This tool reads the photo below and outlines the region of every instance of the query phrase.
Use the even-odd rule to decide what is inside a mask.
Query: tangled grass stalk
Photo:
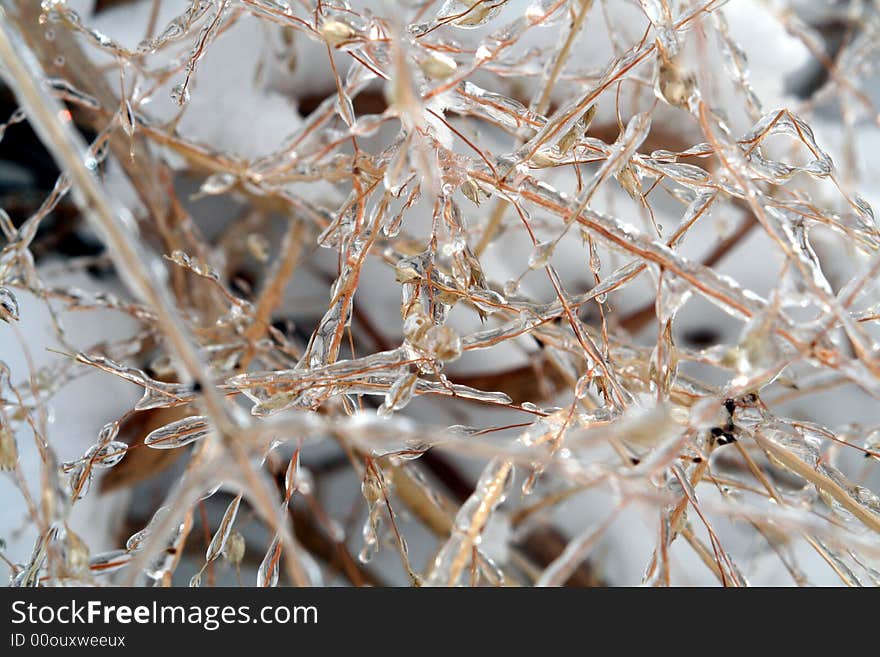
[[[0,369],[0,460],[35,546],[23,554],[2,554],[13,585],[103,584],[206,585],[230,579],[249,585],[520,585],[825,583],[880,584],[880,424],[873,425],[880,383],[877,336],[880,241],[860,137],[880,128],[875,102],[880,20],[877,3],[852,1],[819,28],[797,1],[784,8],[751,0],[638,0],[411,0],[407,1],[115,0],[77,9],[65,0],[7,0],[0,10],[0,72],[19,104],[0,134],[30,125],[58,167],[57,181],[36,207],[1,213],[0,316],[28,367]],[[89,372],[133,386],[141,397],[105,424],[79,457],[62,461],[74,439],[50,419],[55,397]],[[804,54],[797,94],[781,81],[786,62],[749,62],[733,17],[760,10],[782,50]],[[110,489],[131,491],[124,520],[104,518],[116,546],[107,551],[80,538],[73,517],[86,504],[100,518]],[[73,313],[123,316],[132,328],[124,339],[74,340],[62,320]],[[103,253],[71,257],[52,245],[65,212],[78,232],[100,236]],[[49,323],[56,342],[47,365],[36,366],[29,345],[40,320]],[[108,269],[87,292],[63,280],[97,265]],[[20,455],[23,440],[34,440],[33,468]],[[842,423],[838,406],[857,410],[858,417]]]

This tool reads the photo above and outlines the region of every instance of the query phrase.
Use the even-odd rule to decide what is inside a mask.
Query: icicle
[[[456,585],[465,569],[466,564],[471,557],[472,550],[479,542],[480,536],[491,514],[504,499],[513,477],[513,467],[511,462],[493,458],[485,467],[473,493],[460,508],[456,515],[452,534],[442,547],[435,560],[431,571],[424,584],[430,586],[447,586]]]
[[[123,568],[129,564],[132,558],[132,554],[125,550],[114,550],[96,555],[89,560],[88,566],[91,572],[96,575],[106,575],[117,571]]]
[[[391,386],[385,396],[385,400],[378,410],[378,414],[383,417],[390,416],[392,413],[405,407],[412,397],[418,378],[417,374],[407,373],[400,376]]]
[[[281,552],[281,545],[279,536],[275,536],[271,542],[261,563],[258,569],[257,575],[256,586],[260,588],[277,586],[279,575]]]
[[[16,298],[10,289],[0,286],[0,319],[6,322],[15,321],[19,321],[19,306]]]
[[[141,549],[142,545],[152,534],[155,528],[164,518],[170,510],[166,505],[156,510],[147,525],[141,530],[132,535],[126,542],[126,551],[135,552]]]
[[[220,524],[213,537],[206,552],[206,562],[209,563],[215,560],[224,550],[236,518],[242,497],[239,493],[228,506]]]

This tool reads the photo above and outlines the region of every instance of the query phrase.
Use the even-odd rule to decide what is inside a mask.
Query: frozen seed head
[[[464,12],[460,12],[462,16],[454,22],[456,26],[467,29],[473,29],[485,24],[498,10],[497,3],[488,2],[485,0],[463,0],[459,4],[468,7]]]
[[[597,110],[595,105],[591,105],[584,113],[578,121],[561,137],[557,143],[557,147],[560,153],[564,155],[568,153],[586,134],[591,125]]]
[[[403,332],[405,339],[413,345],[420,346],[424,343],[425,337],[428,331],[432,326],[430,318],[423,311],[419,310],[411,313],[405,320],[403,327]]]
[[[266,263],[269,259],[269,251],[270,247],[268,239],[263,235],[259,233],[252,233],[248,235],[246,242],[249,254],[260,263]]]
[[[554,166],[558,163],[558,156],[552,151],[554,150],[548,148],[537,151],[531,158],[529,162],[530,167],[534,169],[542,169]]]
[[[396,266],[395,271],[395,277],[398,283],[405,283],[417,281],[422,277],[422,273],[418,267],[414,265],[413,261],[410,259],[401,259]]]
[[[457,68],[457,63],[453,58],[443,53],[432,53],[419,61],[419,66],[426,76],[432,79],[439,80],[445,79],[453,75]]]
[[[75,576],[87,572],[89,564],[90,553],[87,545],[79,536],[68,528],[65,530],[64,545],[64,551],[65,565],[68,573]]]
[[[17,447],[14,435],[11,429],[7,426],[0,426],[0,471],[6,471],[15,469],[18,459]]]
[[[202,194],[209,195],[216,195],[225,193],[234,187],[237,181],[237,177],[229,173],[217,173],[211,175],[204,181],[199,190]]]
[[[405,373],[396,380],[391,386],[386,394],[384,402],[378,410],[378,414],[382,417],[388,417],[395,411],[400,410],[405,407],[412,397],[418,382],[418,375],[411,373]]]
[[[335,19],[328,19],[321,24],[319,31],[324,40],[333,47],[337,47],[353,38],[356,34],[354,28],[348,24]]]
[[[485,192],[471,179],[467,179],[461,185],[460,190],[465,197],[477,206],[480,206],[483,201],[489,198],[489,194]]]
[[[104,425],[99,432],[96,442],[97,445],[102,446],[108,444],[116,438],[119,432],[120,426],[118,421],[113,421]]]
[[[211,434],[211,429],[206,417],[202,416],[191,416],[168,424],[153,431],[144,438],[144,445],[156,449],[176,449],[205,438]]]
[[[658,74],[658,88],[660,97],[670,104],[677,107],[687,110],[689,105],[689,101],[695,93],[696,87],[696,76],[682,68],[679,64],[671,60],[663,59],[660,64]]]
[[[362,493],[366,501],[372,506],[380,503],[384,501],[384,494],[382,484],[379,478],[372,470],[368,470],[364,476],[361,487]]]
[[[433,326],[425,333],[425,347],[430,355],[440,361],[445,362],[453,361],[457,359],[461,356],[462,350],[461,338],[453,329],[447,326]]]
[[[233,565],[238,566],[243,560],[246,548],[246,540],[240,532],[233,530],[228,537],[223,552],[224,557]]]
[[[635,200],[639,200],[641,196],[641,184],[638,176],[634,168],[631,163],[627,163],[618,173],[616,177],[622,188]]]
[[[85,453],[84,460],[91,462],[95,466],[105,468],[110,468],[118,464],[125,457],[128,447],[126,443],[119,441],[112,441],[103,445],[94,445]]]

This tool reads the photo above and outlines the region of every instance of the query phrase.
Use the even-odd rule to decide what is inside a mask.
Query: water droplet
[[[529,268],[535,270],[543,267],[547,265],[551,257],[556,246],[556,240],[551,240],[536,244],[535,249],[528,259],[528,264]]]

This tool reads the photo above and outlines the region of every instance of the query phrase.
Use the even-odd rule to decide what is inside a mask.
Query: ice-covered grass
[[[17,584],[219,582],[318,584],[876,584],[880,525],[876,276],[880,238],[872,212],[878,193],[878,13],[866,2],[822,13],[812,3],[555,0],[290,3],[261,0],[128,1],[95,11],[92,2],[11,3],[0,39],[7,80],[62,171],[57,198],[73,193],[89,226],[106,242],[118,278],[90,279],[77,261],[28,256],[55,197],[17,228],[7,223],[0,282],[10,297],[0,348],[10,376],[1,380],[5,439],[0,529],[11,578]],[[86,146],[70,129],[69,117],[98,135]]]

